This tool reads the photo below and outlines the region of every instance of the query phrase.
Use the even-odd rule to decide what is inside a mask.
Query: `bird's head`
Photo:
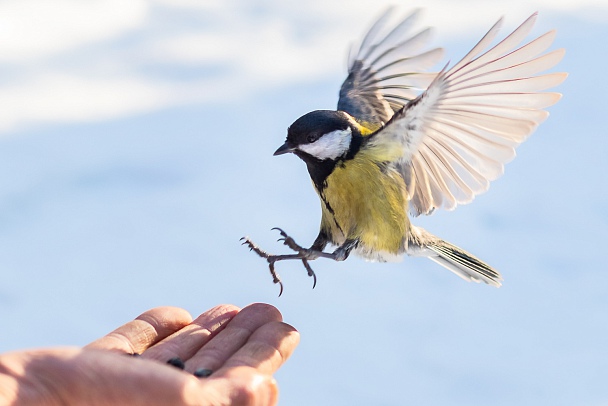
[[[274,156],[292,152],[305,161],[324,161],[329,160],[334,161],[346,157],[351,149],[353,138],[359,134],[355,121],[347,114],[341,111],[319,110],[309,113],[299,118],[289,127],[286,142],[274,152]]]

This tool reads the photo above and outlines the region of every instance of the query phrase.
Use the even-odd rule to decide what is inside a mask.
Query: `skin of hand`
[[[291,326],[283,322],[280,312],[271,305],[256,303],[241,309],[231,305],[219,305],[207,311],[194,320],[184,309],[170,307],[161,307],[150,310],[105,336],[82,348],[71,347],[18,351],[0,355],[0,404],[5,405],[117,405],[275,405],[278,398],[277,383],[271,376],[289,357],[299,342],[299,333]],[[168,364],[167,360],[178,357],[186,363],[184,371]],[[208,378],[197,378],[192,372],[205,368],[214,372]],[[126,355],[134,353],[142,354],[138,358]]]

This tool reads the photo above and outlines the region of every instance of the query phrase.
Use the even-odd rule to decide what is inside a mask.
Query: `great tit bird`
[[[427,257],[468,281],[482,282],[499,287],[502,280],[500,273],[473,255],[411,223],[408,216],[428,215],[438,208],[453,210],[457,205],[471,202],[476,195],[486,191],[490,182],[502,175],[505,163],[514,158],[516,147],[525,140],[548,115],[543,109],[558,102],[560,93],[539,92],[559,84],[567,77],[565,73],[537,74],[556,65],[566,52],[562,49],[544,53],[554,40],[555,29],[519,47],[534,25],[537,14],[531,16],[502,41],[485,51],[498,33],[502,20],[498,21],[464,58],[436,74],[425,73],[442,55],[442,49],[420,52],[428,37],[428,29],[412,35],[408,33],[418,13],[414,12],[394,27],[389,24],[390,8],[372,27],[349,58],[348,75],[340,90],[337,111],[317,110],[300,117],[288,128],[286,141],[273,155],[292,153],[304,161],[321,202],[322,217],[319,234],[310,248],[303,248],[281,229],[282,240],[295,254],[270,255],[246,237],[244,243],[268,261],[274,282],[283,287],[274,267],[276,261],[300,259],[310,275],[316,278],[308,262],[321,257],[342,261],[352,252],[372,261],[387,261],[407,255]],[[332,252],[323,251],[328,243],[338,247]]]

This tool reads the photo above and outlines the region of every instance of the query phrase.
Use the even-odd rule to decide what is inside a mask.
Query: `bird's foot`
[[[317,259],[319,256],[319,252],[312,249],[305,248],[296,243],[294,239],[285,233],[281,228],[276,227],[271,230],[278,230],[282,237],[277,240],[282,241],[284,245],[288,247],[292,250],[298,253],[302,259],[309,260],[309,261]]]
[[[305,248],[296,243],[294,239],[291,237],[283,230],[280,228],[276,227],[271,230],[278,230],[282,237],[277,241],[282,241],[287,247],[296,252],[297,252],[304,266],[307,271],[308,276],[313,278],[313,289],[316,287],[317,279],[316,275],[308,262],[314,260],[319,257],[319,253],[314,250]]]
[[[279,284],[280,288],[280,292],[278,296],[280,297],[283,292],[283,284],[278,274],[275,270],[274,263],[278,260],[277,257],[279,256],[270,254],[261,249],[247,237],[241,237],[242,245],[246,245],[254,252],[259,256],[266,259],[269,264],[269,268],[274,284]]]
[[[302,261],[303,265],[307,271],[308,276],[313,277],[313,289],[315,288],[317,281],[316,275],[308,262],[319,257],[317,251],[305,248],[296,243],[294,239],[288,235],[280,228],[272,228],[279,231],[282,237],[277,241],[281,241],[289,248],[296,252],[296,254],[284,255],[276,255],[270,254],[261,249],[247,237],[241,238],[243,245],[246,245],[253,251],[261,257],[267,260],[270,272],[273,278],[273,283],[278,283],[280,286],[280,291],[279,296],[281,296],[283,289],[283,285],[278,275],[275,270],[275,262],[283,260],[290,260],[297,259]]]

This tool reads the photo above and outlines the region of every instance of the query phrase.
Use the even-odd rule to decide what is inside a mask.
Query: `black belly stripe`
[[[331,215],[334,222],[337,227],[344,236],[346,236],[346,235],[339,224],[336,219],[334,210],[333,209],[327,200],[323,192],[321,191],[320,190],[319,194],[325,206]]]

